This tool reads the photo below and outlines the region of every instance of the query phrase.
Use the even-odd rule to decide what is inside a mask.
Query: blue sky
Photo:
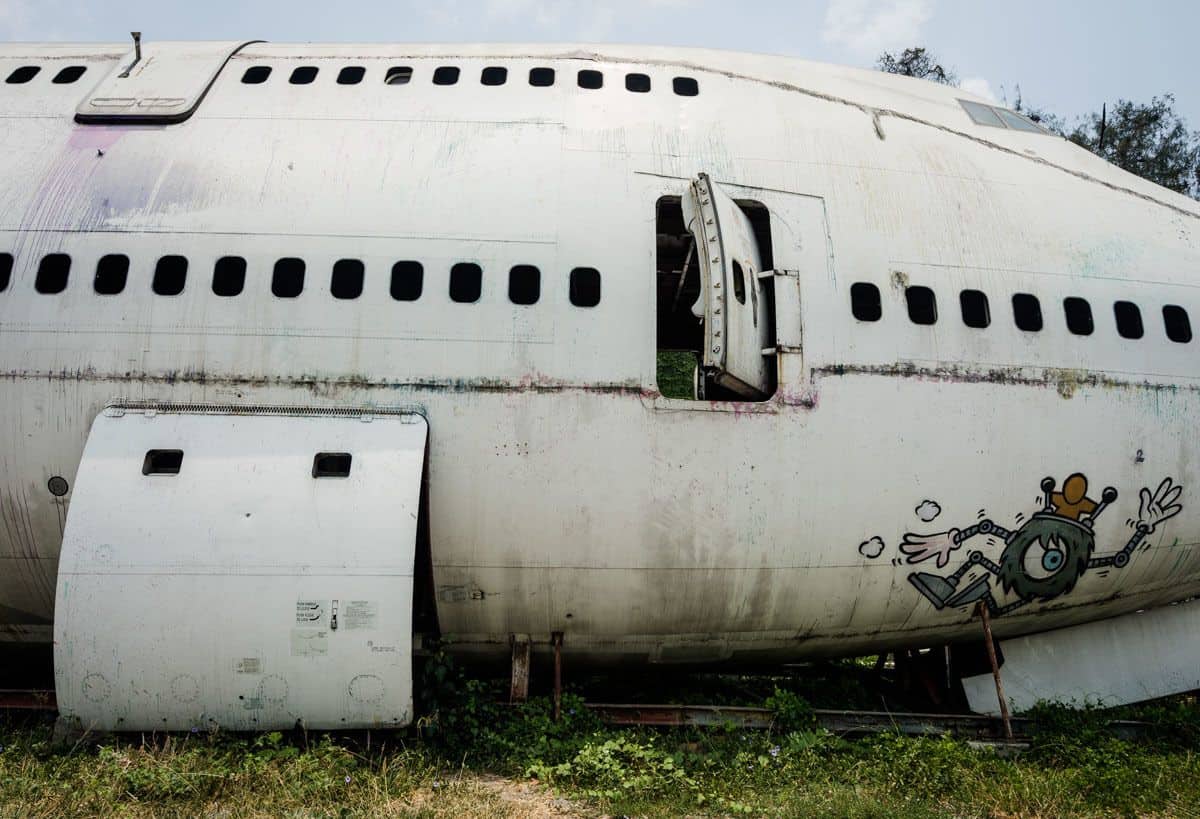
[[[1099,0],[1068,2],[1061,0],[807,0],[471,0],[195,0],[128,0],[86,3],[75,0],[0,0],[0,38],[11,40],[125,40],[131,28],[143,31],[147,39],[264,39],[274,41],[436,41],[631,42],[698,46],[774,53],[868,67],[881,51],[923,43],[955,69],[966,87],[1012,101],[1018,83],[1026,101],[1072,119],[1121,97],[1140,100],[1171,91],[1192,128],[1200,130],[1200,3],[1195,0]]]

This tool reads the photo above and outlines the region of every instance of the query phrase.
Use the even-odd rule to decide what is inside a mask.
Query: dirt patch
[[[582,804],[556,796],[548,789],[532,781],[507,779],[495,775],[464,773],[418,790],[409,797],[409,805],[421,814],[434,816],[507,817],[511,819],[563,819],[567,817],[578,817],[582,819],[605,819],[605,815]]]

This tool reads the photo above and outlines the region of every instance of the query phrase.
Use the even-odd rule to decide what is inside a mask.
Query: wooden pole
[[[1002,682],[990,624],[990,615],[985,602],[981,600],[977,605],[977,611],[982,621],[986,647],[991,666],[999,703],[1001,715],[1007,740],[1011,742],[1014,738],[1006,699],[1003,690]]]
[[[559,721],[561,714],[562,674],[562,650],[563,636],[562,632],[553,632],[552,639],[554,650],[554,720]]]

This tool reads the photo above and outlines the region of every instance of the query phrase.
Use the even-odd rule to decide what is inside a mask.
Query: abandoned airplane
[[[777,57],[646,47],[296,45],[140,42],[131,45],[7,45],[0,49],[0,231],[0,632],[7,641],[52,642],[61,714],[97,729],[399,726],[412,720],[414,647],[437,635],[466,658],[507,660],[516,643],[544,655],[558,640],[569,663],[748,665],[977,641],[987,611],[1005,657],[1002,673],[1014,706],[1039,698],[1123,702],[1198,686],[1195,596],[1200,589],[1200,359],[1189,316],[1200,314],[1200,204],[1121,171],[1016,113],[953,87]],[[989,676],[964,681],[976,709],[996,705]],[[659,377],[662,361],[694,374],[682,390]]]

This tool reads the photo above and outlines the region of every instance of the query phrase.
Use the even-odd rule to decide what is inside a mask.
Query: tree
[[[952,70],[945,69],[924,47],[907,48],[897,57],[887,51],[879,57],[876,68],[882,72],[923,79],[947,85],[957,85],[957,78]]]
[[[1175,99],[1170,93],[1143,104],[1122,100],[1105,112],[1091,114],[1068,135],[1069,139],[1119,167],[1169,189],[1200,198],[1200,132],[1189,132],[1186,122],[1174,111]]]

